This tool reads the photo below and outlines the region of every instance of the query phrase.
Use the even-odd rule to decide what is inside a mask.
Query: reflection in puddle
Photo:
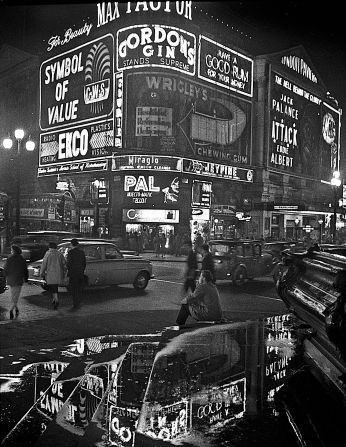
[[[198,325],[182,332],[169,327],[161,333],[142,336],[104,336],[76,340],[61,349],[44,349],[48,361],[28,364],[15,374],[1,374],[1,421],[4,446],[92,446],[151,446],[165,444],[205,446],[218,445],[273,445],[289,446],[295,444],[288,426],[282,423],[276,399],[293,373],[304,363],[291,315],[280,315],[256,321],[217,325]],[[14,404],[20,400],[21,408]]]

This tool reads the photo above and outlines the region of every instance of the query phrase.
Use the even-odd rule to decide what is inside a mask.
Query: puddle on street
[[[227,446],[263,445],[288,447],[296,444],[291,430],[284,416],[286,406],[279,403],[278,397],[290,379],[303,365],[302,346],[293,317],[287,314],[275,316],[255,321],[215,325],[196,325],[186,330],[177,331],[174,326],[156,334],[127,336],[113,335],[76,340],[61,348],[48,347],[43,350],[31,350],[18,360],[13,356],[0,360],[4,373],[0,374],[1,398],[1,438],[4,446],[65,446],[153,446],[160,445]],[[310,382],[308,374],[303,380]]]

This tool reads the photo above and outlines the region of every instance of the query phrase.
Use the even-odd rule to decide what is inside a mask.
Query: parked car
[[[87,240],[79,239],[80,246],[85,252],[87,263],[85,273],[86,287],[103,286],[107,286],[121,284],[131,284],[137,289],[144,290],[147,286],[150,279],[153,278],[151,262],[139,256],[131,255],[127,255],[120,252],[115,244],[98,240]],[[40,271],[42,260],[38,260],[28,265],[29,277],[29,284],[41,285],[45,289],[45,283],[40,276]],[[58,245],[58,249],[66,256],[71,247],[70,242],[65,242]],[[62,286],[67,288],[68,282],[66,278],[66,282]]]
[[[100,238],[77,237],[75,237],[79,242],[82,241],[92,241],[105,242],[109,242],[115,244],[119,250],[122,254],[132,255],[136,255],[136,251],[133,250],[121,249],[118,244],[116,240],[112,239]],[[70,242],[71,240],[71,238],[64,238],[60,241],[63,242]]]
[[[44,254],[48,250],[48,246],[49,242],[55,242],[58,244],[62,242],[63,238],[69,237],[70,239],[74,237],[80,236],[80,233],[65,231],[55,231],[44,230],[40,231],[30,231],[25,234],[16,236],[11,240],[11,245],[15,244],[19,246],[22,250],[22,255],[28,262],[32,262],[43,258]],[[5,254],[10,255],[10,246]]]
[[[277,259],[277,260],[281,260],[282,256],[282,251],[286,249],[290,249],[293,250],[297,249],[302,249],[297,242],[291,241],[270,241],[272,242],[267,242],[263,243],[262,247],[263,251],[265,251],[273,255],[273,257]]]
[[[275,267],[275,263],[273,255],[267,252],[262,251],[262,241],[242,239],[238,240],[218,239],[209,241],[210,249],[214,259],[216,280],[224,280],[228,279],[232,280],[233,284],[238,286],[243,285],[246,279],[252,279],[256,277],[270,275]]]

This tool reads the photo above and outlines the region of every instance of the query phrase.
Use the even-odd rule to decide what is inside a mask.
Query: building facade
[[[322,182],[330,181],[331,172],[339,167],[340,132],[341,112],[333,101],[326,99],[326,88],[302,47],[262,56],[250,55],[245,37],[217,22],[214,27],[206,26],[211,19],[190,2],[95,3],[94,14],[85,19],[83,27],[69,30],[59,36],[48,36],[42,53],[38,85],[38,133],[37,194],[67,191],[75,202],[75,227],[84,233],[118,237],[130,232],[162,231],[166,234],[202,234],[206,237],[293,237],[298,217],[301,236],[303,226],[316,228],[316,218],[323,215],[324,226],[328,223],[330,186]],[[215,36],[208,32],[215,29]]]

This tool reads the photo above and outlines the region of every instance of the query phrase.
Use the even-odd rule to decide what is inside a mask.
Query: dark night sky
[[[346,47],[343,43],[344,27],[344,14],[335,0],[323,3],[314,1],[274,1],[248,1],[240,2],[236,1],[220,2],[192,2],[230,23],[237,23],[239,29],[252,30],[252,44],[254,48],[253,54],[269,53],[298,45],[303,45],[310,57],[315,69],[319,74],[330,92],[338,99],[340,108],[346,109]],[[44,41],[54,34],[63,34],[64,30],[73,25],[80,27],[89,16],[95,20],[96,14],[96,3],[74,3],[65,4],[54,2],[39,2],[39,4],[19,3],[12,1],[0,0],[0,43],[7,43],[35,54],[39,54],[45,47]],[[343,126],[344,135],[346,122]]]

